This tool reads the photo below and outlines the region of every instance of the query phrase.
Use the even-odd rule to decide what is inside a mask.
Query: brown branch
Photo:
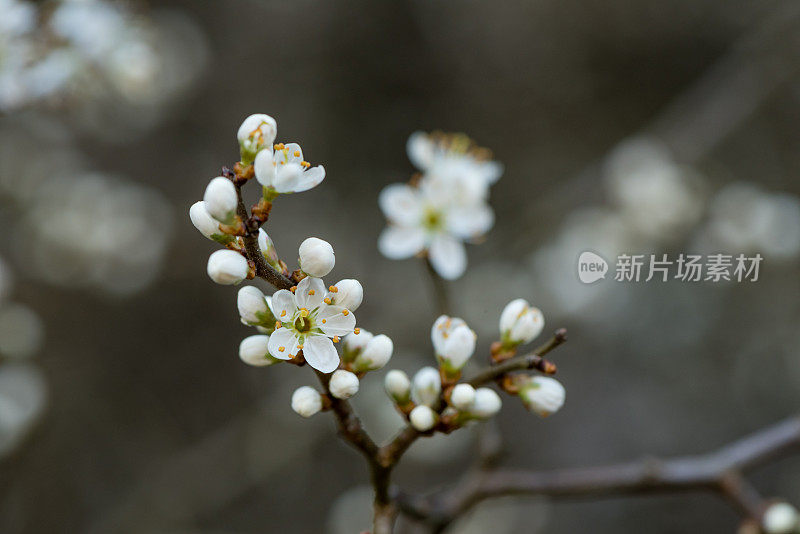
[[[553,374],[555,371],[555,365],[542,357],[552,350],[566,341],[566,329],[563,328],[556,331],[551,339],[541,346],[529,354],[512,358],[502,363],[487,368],[480,372],[467,382],[472,386],[477,387],[497,379],[510,372],[521,370],[527,370],[536,369],[547,374]]]
[[[800,447],[800,417],[793,417],[705,455],[679,457],[663,460],[651,458],[613,465],[539,472],[527,471],[505,471],[473,472],[452,489],[425,496],[410,496],[397,492],[397,501],[403,513],[436,526],[446,525],[479,502],[490,498],[507,495],[541,495],[554,498],[601,497],[639,493],[710,490],[726,498],[746,516],[758,520],[764,509],[764,501],[742,477],[743,472]]]

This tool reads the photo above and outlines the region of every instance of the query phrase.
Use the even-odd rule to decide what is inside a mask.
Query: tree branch
[[[447,525],[477,503],[486,499],[507,495],[541,495],[553,498],[600,497],[640,493],[704,490],[716,492],[731,502],[745,515],[757,520],[764,511],[764,501],[742,477],[743,472],[800,447],[800,417],[793,417],[704,455],[679,457],[663,460],[651,458],[613,465],[539,472],[502,470],[472,473],[453,488],[426,496],[409,496],[398,491],[397,500],[402,512],[432,525]]]

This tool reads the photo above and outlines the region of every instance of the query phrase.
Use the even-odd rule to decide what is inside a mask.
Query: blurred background
[[[238,160],[236,129],[247,114],[264,111],[278,119],[278,141],[300,141],[308,161],[326,166],[327,178],[319,188],[278,201],[267,228],[283,258],[291,264],[300,241],[311,234],[332,242],[338,255],[333,276],[358,278],[366,288],[359,326],[393,337],[396,352],[389,366],[411,372],[433,361],[428,330],[437,313],[421,261],[391,262],[377,253],[376,238],[385,223],[375,202],[380,189],[415,172],[405,155],[405,139],[415,130],[463,131],[491,150],[507,171],[491,191],[498,222],[485,243],[469,248],[470,271],[449,287],[459,315],[476,329],[483,354],[497,334],[497,320],[505,302],[523,296],[543,310],[550,330],[567,326],[571,341],[553,355],[568,396],[564,410],[545,421],[526,412],[516,399],[508,399],[498,421],[508,449],[505,465],[542,469],[612,462],[643,456],[701,453],[795,413],[800,399],[800,268],[800,6],[791,1],[530,1],[278,2],[249,0],[136,2],[0,0],[0,305],[0,533],[191,533],[322,532],[347,534],[368,528],[369,500],[361,458],[336,439],[331,418],[300,419],[288,407],[293,388],[314,382],[312,374],[292,367],[251,368],[237,358],[238,342],[252,332],[238,322],[235,289],[210,283],[204,265],[215,247],[191,226],[187,210],[222,167]],[[687,494],[581,502],[505,499],[483,506],[449,532],[733,532],[739,518],[712,495]],[[757,283],[578,283],[576,257],[586,249],[612,260],[620,253],[759,253],[765,257]],[[475,433],[461,432],[416,443],[397,472],[397,481],[411,491],[435,488],[469,465]],[[355,402],[369,430],[384,440],[400,425],[376,375],[365,380]],[[800,456],[762,468],[752,479],[761,492],[800,502]]]

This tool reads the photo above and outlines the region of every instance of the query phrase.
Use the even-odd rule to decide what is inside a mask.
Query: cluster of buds
[[[296,412],[307,417],[330,407],[333,398],[345,399],[357,394],[360,379],[366,372],[382,368],[389,360],[393,350],[392,341],[385,335],[375,336],[356,327],[355,311],[363,301],[363,287],[356,279],[345,279],[327,287],[322,279],[335,267],[335,252],[329,243],[317,237],[309,237],[300,244],[298,252],[298,269],[292,272],[278,254],[272,239],[261,226],[268,218],[273,203],[280,195],[308,190],[322,182],[326,174],[322,166],[313,167],[304,159],[300,146],[295,143],[274,143],[277,133],[277,122],[269,115],[255,114],[246,118],[237,132],[241,160],[208,183],[202,200],[191,206],[189,214],[194,225],[204,236],[225,247],[210,254],[207,270],[211,279],[220,284],[230,285],[254,278],[258,269],[272,271],[275,277],[286,281],[285,287],[268,296],[255,286],[244,286],[238,291],[237,306],[242,323],[256,329],[257,333],[242,340],[239,347],[240,360],[252,366],[268,366],[283,362],[310,366],[327,377],[327,393],[321,393],[311,387],[301,387],[292,397],[291,405]],[[242,201],[241,188],[253,178],[262,186],[261,199],[248,212]],[[343,346],[341,358],[336,345]]]
[[[493,388],[476,386],[468,382],[460,382],[462,370],[475,352],[476,336],[463,319],[442,315],[433,323],[431,338],[438,367],[423,367],[411,379],[401,370],[391,370],[385,377],[385,389],[397,408],[419,432],[439,431],[449,432],[473,421],[486,420],[501,410],[502,400]],[[520,298],[506,305],[500,320],[501,340],[493,345],[492,363],[496,365],[514,355],[517,347],[532,340],[541,332],[544,322],[541,312]],[[559,382],[549,376],[531,376],[523,372],[500,374],[496,380],[499,387],[508,394],[518,395],[527,408],[543,417],[558,411],[564,403],[565,390]]]

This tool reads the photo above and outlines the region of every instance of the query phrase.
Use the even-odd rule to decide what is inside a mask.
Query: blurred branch
[[[800,417],[793,417],[704,455],[678,457],[670,459],[645,458],[637,461],[596,467],[567,469],[552,471],[515,471],[501,470],[472,472],[453,488],[425,496],[413,496],[397,491],[396,497],[402,513],[433,526],[434,531],[439,532],[459,516],[483,500],[506,495],[539,495],[552,498],[603,497],[634,494],[701,490],[714,492],[728,500],[744,515],[758,521],[765,508],[765,502],[743,477],[742,473],[800,447]]]
[[[428,273],[433,287],[437,311],[439,315],[451,315],[451,306],[448,292],[447,283],[443,278],[441,278],[435,270],[429,258],[427,256],[424,261]]]

